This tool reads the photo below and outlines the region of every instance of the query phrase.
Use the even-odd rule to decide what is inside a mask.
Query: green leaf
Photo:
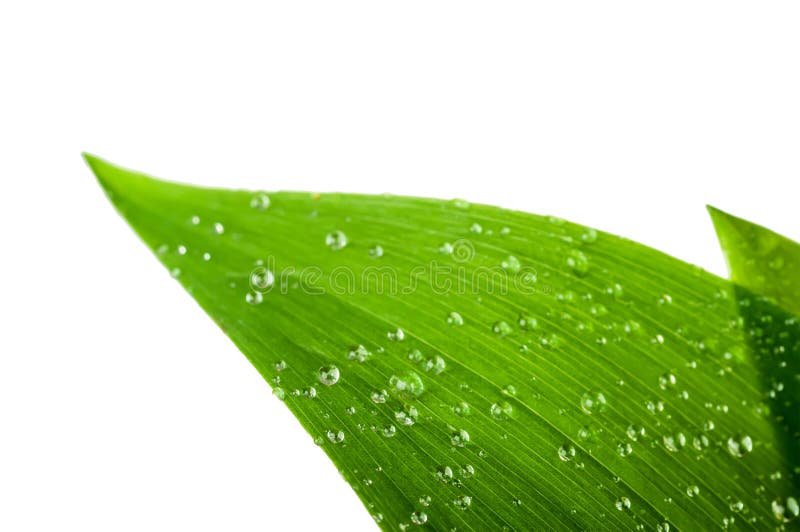
[[[731,283],[637,243],[561,220],[464,202],[400,197],[286,192],[264,193],[199,188],[159,181],[88,156],[87,161],[118,210],[168,269],[249,359],[343,474],[382,528],[392,529],[420,523],[438,529],[629,529],[634,527],[705,529],[734,525],[744,529],[774,527],[797,518],[798,457],[787,450],[799,438],[789,414],[798,412],[796,397],[784,393],[797,376],[786,368],[800,353],[800,326],[796,317],[763,297],[741,292]],[[746,320],[739,311],[745,297],[752,303]]]

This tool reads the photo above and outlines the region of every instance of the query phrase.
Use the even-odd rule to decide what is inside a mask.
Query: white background
[[[109,205],[78,155],[84,150],[163,177],[217,186],[328,191],[386,192],[471,200],[560,216],[631,237],[723,275],[726,271],[703,204],[710,203],[799,239],[797,183],[800,172],[800,5],[795,2],[522,2],[350,1],[225,3],[138,1],[123,7],[107,1],[38,2],[13,0],[0,3],[0,215],[2,219],[2,328],[0,334],[0,530],[159,530],[374,529],[371,519],[333,467],[246,361],[143,247]]]

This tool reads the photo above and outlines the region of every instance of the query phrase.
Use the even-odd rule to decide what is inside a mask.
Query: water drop
[[[490,408],[490,413],[493,418],[497,420],[505,420],[512,416],[513,410],[512,406],[507,402],[493,403]]]
[[[436,472],[436,476],[438,480],[444,483],[449,483],[453,478],[453,473],[452,469],[448,466],[440,466]]]
[[[376,404],[382,404],[386,403],[388,396],[386,390],[379,390],[381,391],[376,391],[371,394],[371,401]]]
[[[457,415],[461,417],[465,417],[471,415],[471,408],[469,404],[465,402],[461,402],[453,407],[453,412]]]
[[[287,365],[287,363],[283,360],[279,360],[281,361],[276,362],[274,366],[275,370],[279,372],[280,372],[286,369]]]
[[[253,290],[259,292],[265,292],[270,290],[274,286],[275,278],[273,272],[263,267],[257,267],[250,273],[250,285]]]
[[[557,451],[558,456],[561,461],[567,462],[572,460],[576,455],[576,451],[575,447],[569,444],[564,444],[559,447]]]
[[[386,438],[391,438],[395,436],[397,430],[395,426],[393,425],[389,425],[385,427],[384,427],[381,432],[382,436]]]
[[[218,222],[215,222],[213,226],[214,228],[215,233],[220,235],[224,233],[224,225]]]
[[[475,472],[475,467],[470,464],[465,464],[461,470],[460,469],[460,474],[462,478],[467,479],[471,478],[474,476]]]
[[[518,323],[519,327],[523,329],[528,331],[536,329],[538,327],[538,323],[537,319],[528,315],[524,314],[520,314],[518,318]]]
[[[285,397],[285,392],[282,388],[278,387],[274,387],[272,391],[273,395],[280,400],[283,401]]]
[[[740,458],[753,451],[753,442],[749,435],[736,435],[738,436],[728,438],[727,443],[727,448],[730,454]]]
[[[482,226],[478,223],[474,223],[470,226],[469,231],[472,233],[476,234],[480,234],[484,231],[483,230]]]
[[[346,246],[348,242],[347,237],[342,231],[337,230],[327,234],[325,239],[325,243],[330,249],[335,250],[340,250]]]
[[[199,216],[195,215],[191,217],[191,221],[192,225],[198,225],[200,222],[200,220]]]
[[[339,444],[344,440],[345,436],[344,432],[340,430],[328,430],[326,433],[328,440],[334,444]]]
[[[620,442],[617,446],[617,451],[618,455],[624,458],[630,455],[633,451],[631,444],[626,442]]]
[[[440,374],[444,371],[446,367],[446,363],[442,357],[437,355],[437,356],[427,360],[424,365],[425,372],[431,372],[436,375]]]
[[[331,386],[335,384],[339,381],[340,375],[340,371],[336,366],[332,365],[327,365],[319,368],[318,373],[318,378],[319,382],[327,386]]]
[[[578,277],[582,277],[588,274],[589,268],[589,260],[585,254],[578,250],[572,250],[568,255],[566,259],[566,263]]]
[[[631,500],[627,497],[623,496],[623,497],[618,498],[615,504],[616,509],[620,511],[628,511],[631,507]]]
[[[208,261],[210,261],[211,257],[210,253],[206,252],[204,252],[202,258],[203,256],[203,260],[207,262]]]
[[[421,511],[411,513],[411,522],[416,525],[424,525],[428,521],[428,517],[426,513]]]
[[[510,255],[506,259],[501,262],[501,265],[503,269],[510,273],[517,273],[520,271],[521,267],[520,261],[515,257]]]
[[[498,321],[493,324],[492,329],[495,334],[502,337],[507,335],[512,332],[512,328],[507,322],[503,321]]]
[[[465,495],[461,495],[454,500],[455,507],[462,511],[466,510],[470,507],[472,500],[471,496]]]
[[[606,400],[604,396],[601,392],[595,392],[591,391],[583,394],[580,401],[580,408],[587,414],[598,413],[604,411],[606,407]]]
[[[372,353],[363,345],[359,344],[359,345],[353,347],[348,350],[347,357],[348,360],[356,361],[362,363],[372,356]]]
[[[697,496],[700,492],[700,488],[696,485],[689,485],[686,490],[686,492],[687,496],[692,497]]]
[[[250,202],[250,207],[254,209],[262,211],[268,209],[270,205],[270,200],[269,196],[265,193],[261,192],[262,193],[257,193],[252,196]]]
[[[673,388],[676,384],[677,380],[674,374],[667,372],[659,377],[659,386],[663,391],[669,388]]]
[[[383,256],[384,252],[383,248],[379,245],[374,245],[376,246],[371,247],[368,251],[369,256],[373,258],[379,258]]]
[[[510,384],[503,388],[502,392],[503,394],[508,396],[513,397],[517,395],[517,391],[515,387],[514,386]]]
[[[420,396],[424,390],[424,384],[421,377],[415,372],[411,371],[402,376],[392,375],[389,380],[390,390],[396,395],[404,399],[408,399]]]
[[[646,433],[645,428],[640,426],[634,425],[629,425],[626,430],[626,433],[629,439],[633,441],[638,441],[639,437],[644,437]]]
[[[387,337],[390,341],[397,342],[403,341],[405,337],[405,333],[401,328],[397,328],[396,331],[391,331],[387,332]]]
[[[470,439],[468,432],[462,429],[460,429],[451,434],[451,445],[455,447],[459,447],[463,448],[469,443]]]
[[[596,242],[597,238],[598,238],[598,234],[596,230],[592,228],[587,228],[581,235],[581,240],[588,244]]]
[[[256,305],[260,304],[263,300],[263,294],[260,292],[249,292],[245,295],[245,299],[247,303],[252,305]]]
[[[452,326],[459,326],[463,325],[463,318],[459,313],[455,312],[450,312],[446,319],[447,323]]]

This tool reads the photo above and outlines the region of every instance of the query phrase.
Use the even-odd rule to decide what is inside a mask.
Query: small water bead
[[[645,431],[644,427],[637,425],[629,425],[625,432],[632,441],[637,441],[641,438],[645,438]]]
[[[510,397],[514,397],[517,395],[517,391],[515,387],[515,386],[509,384],[503,388],[502,393]]]
[[[459,313],[455,312],[450,312],[447,317],[446,320],[448,324],[455,327],[463,325],[464,321],[462,317]]]
[[[362,363],[372,356],[372,353],[363,345],[360,344],[349,349],[347,353],[347,359],[352,361],[356,361]]]
[[[180,245],[177,247],[177,251],[179,255],[186,255],[187,251],[187,250],[186,246],[182,245]]]
[[[391,331],[387,332],[387,337],[390,341],[397,342],[403,341],[405,338],[405,333],[401,328],[397,328],[395,331]]]
[[[379,258],[383,256],[384,252],[383,248],[379,245],[374,245],[376,246],[371,247],[368,251],[369,256],[373,258]]]
[[[426,372],[431,372],[436,375],[441,374],[446,368],[446,363],[442,357],[438,355],[434,357],[427,360],[424,364],[424,368]]]
[[[506,259],[501,262],[501,265],[503,269],[510,273],[518,273],[521,268],[521,263],[516,257],[509,255]]]
[[[496,321],[492,327],[492,331],[499,336],[503,337],[511,333],[512,329],[508,323],[504,321]]]
[[[277,387],[273,388],[272,393],[275,397],[282,401],[285,399],[285,391],[280,387]]]
[[[417,349],[413,349],[408,353],[407,358],[410,360],[417,363],[421,363],[424,359],[424,357],[422,353]]]
[[[269,197],[266,193],[260,192],[253,195],[250,200],[250,207],[259,211],[263,211],[269,208],[271,202]]]
[[[617,446],[617,454],[624,458],[633,453],[633,449],[630,443],[624,442],[620,442]]]
[[[428,517],[426,513],[421,511],[417,511],[412,513],[410,518],[412,523],[419,526],[424,524],[428,522]]]
[[[590,267],[589,259],[587,257],[584,253],[578,250],[573,250],[566,256],[566,263],[577,276],[582,277],[588,274]]]
[[[441,466],[437,468],[436,474],[436,478],[440,481],[444,483],[448,483],[452,481],[454,476],[452,469],[448,466]]]
[[[741,501],[737,500],[730,503],[729,507],[731,511],[737,513],[741,512],[744,508],[744,503]]]
[[[503,227],[499,230],[499,234],[504,236],[510,234],[511,231],[509,227]]]
[[[728,438],[727,443],[727,449],[731,455],[740,458],[753,451],[753,441],[749,435],[737,435],[737,436]]]
[[[506,402],[492,404],[490,408],[490,413],[493,418],[497,420],[505,420],[510,418],[513,412],[513,408],[510,403]]]
[[[516,507],[520,507],[522,504],[522,503],[521,499],[517,498],[516,498],[512,500],[512,504]]]
[[[204,261],[208,262],[209,261],[211,260],[211,256],[210,253],[206,252],[204,252],[202,256]]]
[[[572,460],[576,455],[576,451],[575,447],[569,444],[564,444],[559,447],[557,451],[558,456],[561,461],[567,462]]]
[[[329,441],[334,444],[338,444],[345,440],[345,435],[343,431],[339,430],[329,430],[325,433]]]
[[[687,441],[685,435],[681,432],[676,433],[678,434],[672,435],[665,435],[662,437],[662,441],[666,449],[671,452],[677,452],[685,446]]]
[[[463,448],[469,443],[470,439],[468,432],[462,429],[460,429],[451,434],[451,446]]]
[[[623,497],[618,498],[615,504],[616,509],[620,511],[628,511],[631,507],[631,500],[627,497],[623,496]]]
[[[391,438],[395,436],[397,430],[395,426],[393,425],[389,425],[385,427],[384,427],[381,432],[382,436],[386,438]]]
[[[471,415],[471,406],[466,402],[462,401],[453,407],[452,409],[455,414],[461,417],[465,417]]]
[[[467,479],[471,478],[474,476],[475,472],[475,467],[470,464],[465,464],[460,470],[460,474],[462,478]]]
[[[690,485],[686,488],[686,492],[687,496],[692,497],[699,495],[700,491],[699,487],[696,485]]]
[[[470,226],[469,231],[472,233],[476,234],[480,234],[484,231],[483,230],[482,226],[478,223],[474,223]]]
[[[327,365],[319,368],[318,373],[318,378],[319,382],[327,386],[331,386],[335,384],[339,381],[340,376],[340,372],[338,368],[334,365]]]
[[[596,242],[597,238],[598,238],[598,234],[596,230],[592,228],[587,228],[581,235],[581,240],[585,243],[590,244]]]
[[[677,380],[674,374],[667,372],[660,376],[658,381],[660,389],[664,390],[675,387]]]
[[[279,372],[284,371],[287,367],[287,363],[283,360],[279,360],[281,361],[276,362],[274,366],[275,370]]]
[[[538,327],[538,323],[537,319],[526,314],[519,314],[517,322],[520,328],[528,331],[536,329]]]
[[[604,411],[606,407],[606,400],[602,392],[598,392],[590,391],[583,394],[580,400],[580,406],[582,411],[587,414],[599,413]]]
[[[250,285],[254,290],[264,292],[269,290],[274,286],[275,278],[273,272],[263,267],[257,267],[250,273]]]
[[[468,509],[472,502],[472,498],[467,495],[461,495],[454,500],[453,503],[457,509],[464,511]]]
[[[418,410],[412,406],[408,408],[408,411],[399,411],[395,413],[395,419],[402,425],[406,426],[410,426],[414,424],[418,415]]]
[[[439,248],[439,252],[443,254],[449,255],[453,255],[452,254],[454,250],[454,246],[451,243],[447,242],[444,242]]]
[[[387,390],[379,390],[381,391],[376,391],[371,394],[371,401],[376,404],[382,404],[386,403],[388,396]]]
[[[411,371],[402,376],[392,375],[389,381],[390,389],[394,394],[406,399],[420,396],[424,390],[424,384],[421,377],[415,372]]]
[[[313,399],[315,398],[317,394],[317,389],[312,386],[310,386],[303,389],[302,394],[305,397],[309,399]]]
[[[344,232],[337,230],[327,234],[325,238],[325,244],[332,250],[341,250],[347,245],[348,241],[347,237]]]
[[[263,294],[260,292],[248,292],[245,296],[245,300],[248,304],[255,305],[262,303],[263,299]]]
[[[215,222],[213,225],[214,231],[216,234],[220,235],[224,233],[224,228],[223,224],[219,222]]]
[[[664,411],[664,405],[662,401],[646,401],[645,405],[647,410],[652,414],[660,413]]]
[[[424,495],[426,496],[422,496],[418,499],[420,504],[425,507],[429,507],[432,501],[432,497],[429,495]]]

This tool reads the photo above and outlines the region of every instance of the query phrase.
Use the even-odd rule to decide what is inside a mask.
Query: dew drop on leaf
[[[507,322],[503,321],[498,321],[493,324],[492,329],[495,334],[502,337],[507,335],[512,332],[512,328]]]
[[[573,250],[566,256],[566,264],[577,276],[582,277],[588,274],[590,266],[589,260],[585,254],[578,250]]]
[[[462,511],[466,510],[470,507],[472,502],[472,498],[468,495],[461,495],[454,500],[455,507]]]
[[[571,461],[576,455],[576,451],[575,447],[569,444],[563,444],[558,448],[557,453],[560,460],[566,462]]]
[[[269,208],[271,202],[269,196],[265,193],[255,193],[251,198],[250,203],[250,207],[259,211],[263,211]]]
[[[451,434],[451,445],[455,447],[465,447],[470,440],[470,437],[467,431],[462,429],[460,429]]]
[[[263,300],[263,294],[260,292],[248,292],[245,296],[245,300],[248,304],[255,305],[260,304]]]
[[[446,320],[449,325],[454,326],[459,326],[463,325],[463,318],[459,313],[455,312],[450,312],[448,315]]]
[[[339,381],[340,376],[340,372],[338,368],[334,365],[327,365],[319,368],[318,373],[318,378],[319,382],[327,386],[331,386],[335,384]]]
[[[338,444],[344,441],[345,435],[343,431],[339,430],[328,430],[326,433],[328,440],[334,444]]]
[[[580,400],[580,406],[582,411],[587,414],[599,413],[604,411],[606,407],[606,400],[602,392],[598,392],[590,391],[583,394]]]
[[[428,522],[428,517],[426,513],[421,511],[417,511],[412,513],[410,518],[412,523],[416,525],[423,525]]]
[[[618,498],[615,504],[616,509],[620,511],[628,511],[631,507],[631,500],[627,497],[623,496],[623,497]]]
[[[327,234],[325,238],[325,243],[330,249],[335,250],[340,250],[344,248],[348,243],[348,239],[344,232],[337,230]]]
[[[379,245],[374,245],[376,246],[371,247],[368,251],[369,256],[373,258],[379,258],[383,256],[384,252],[383,248]]]

